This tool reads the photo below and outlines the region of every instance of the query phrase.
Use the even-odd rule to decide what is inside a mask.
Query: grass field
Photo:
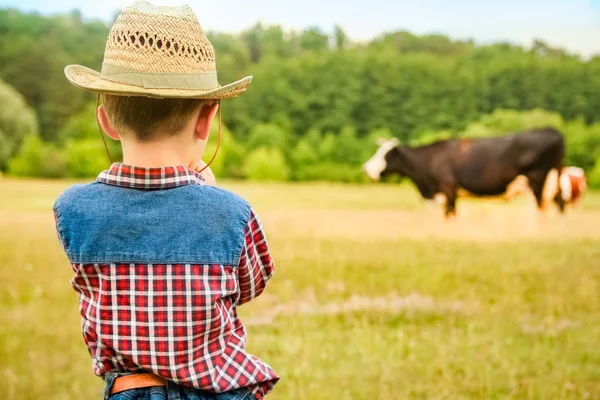
[[[458,219],[446,224],[439,211],[422,205],[411,186],[386,185],[274,184],[227,183],[222,185],[242,195],[253,203],[264,223],[276,263],[276,274],[263,296],[239,310],[248,327],[250,351],[270,363],[283,377],[269,399],[600,399],[600,193],[589,193],[583,208],[560,219],[554,214],[534,225],[531,218],[532,208],[525,197],[507,205],[497,201],[458,201]],[[51,208],[54,198],[72,182],[29,181],[4,179],[0,184],[0,399],[100,399],[104,383],[92,374],[90,360],[80,335],[76,293],[69,287],[70,267],[57,242]]]

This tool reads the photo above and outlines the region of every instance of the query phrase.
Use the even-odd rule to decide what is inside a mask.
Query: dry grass
[[[528,199],[522,198],[512,203],[459,201],[459,219],[446,224],[439,211],[422,206],[412,187],[392,185],[282,184],[227,183],[223,184],[251,201],[263,219],[277,264],[276,276],[263,296],[239,310],[244,320],[248,322],[249,350],[270,363],[282,376],[270,399],[600,399],[600,296],[600,194],[590,193],[583,208],[563,218],[552,215],[535,227]],[[100,398],[103,382],[92,375],[90,361],[80,335],[76,296],[69,286],[70,268],[57,242],[50,210],[55,197],[71,183],[4,179],[0,186],[0,399],[77,399]]]

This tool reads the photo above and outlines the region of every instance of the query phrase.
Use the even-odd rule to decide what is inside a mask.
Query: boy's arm
[[[240,297],[236,305],[241,305],[248,302],[262,293],[274,272],[273,261],[271,257],[262,224],[255,212],[251,209],[250,217],[245,229],[245,242],[242,251],[238,268],[238,278],[240,289]]]

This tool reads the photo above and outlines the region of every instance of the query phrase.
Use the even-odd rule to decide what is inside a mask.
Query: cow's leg
[[[528,188],[528,184],[527,177],[523,175],[519,175],[508,185],[504,195],[504,200],[508,202],[514,197],[518,195],[522,194],[526,192]]]
[[[540,220],[542,216],[543,208],[543,195],[544,177],[540,177],[539,174],[528,174],[529,186],[530,190],[533,195],[534,201],[532,204],[530,219],[531,228],[534,231],[539,230]]]
[[[565,208],[566,203],[561,193],[561,190],[560,187],[557,193],[554,198],[554,201],[555,203],[558,207],[561,214],[564,214]]]
[[[542,195],[543,207],[544,211],[553,201],[558,204],[557,196],[562,196],[561,191],[559,180],[559,170],[555,168],[551,168],[547,173],[544,180]]]
[[[531,172],[527,175],[529,181],[529,185],[535,197],[539,211],[544,211],[549,203],[553,200],[558,203],[557,196],[561,196],[560,186],[558,184],[558,179],[557,172],[554,168],[549,171],[539,170]]]
[[[544,186],[546,179],[546,171],[533,171],[528,174],[527,175],[529,182],[530,189],[534,196],[535,200],[535,206],[532,215],[532,221],[534,229],[538,229],[540,223],[544,216],[544,198],[543,194],[544,190]]]
[[[559,189],[557,172],[554,168],[550,170],[538,170],[530,172],[528,175],[530,186],[536,200],[537,211],[534,215],[535,221],[534,225],[539,229],[539,224],[547,220],[547,207],[556,196],[557,192],[560,193],[560,187]]]
[[[456,203],[457,197],[456,188],[450,187],[443,191],[446,197],[445,212],[445,216],[447,220],[451,217],[456,217]]]
[[[561,182],[560,168],[552,168],[548,172],[545,180],[543,194],[545,206],[550,205],[553,201],[557,206],[560,213],[563,214],[565,209],[565,200],[563,192],[563,186]]]

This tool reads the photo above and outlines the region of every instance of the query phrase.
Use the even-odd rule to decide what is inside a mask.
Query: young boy
[[[222,87],[217,83],[214,50],[190,7],[161,7],[139,0],[121,13],[109,32],[101,73],[74,64],[65,68],[66,77],[74,86],[100,94],[104,104],[97,109],[97,118],[104,131],[123,146],[123,163],[114,163],[92,183],[70,187],[55,202],[54,210],[59,238],[75,273],[70,283],[79,295],[83,337],[93,361],[93,372],[106,380],[105,399],[212,399],[225,400],[263,398],[280,378],[267,364],[245,351],[246,330],[237,316],[236,307],[260,295],[273,274],[273,263],[260,221],[250,205],[240,197],[211,185],[215,181],[209,169],[199,173],[211,125],[222,99],[239,96],[249,87],[251,76]]]

